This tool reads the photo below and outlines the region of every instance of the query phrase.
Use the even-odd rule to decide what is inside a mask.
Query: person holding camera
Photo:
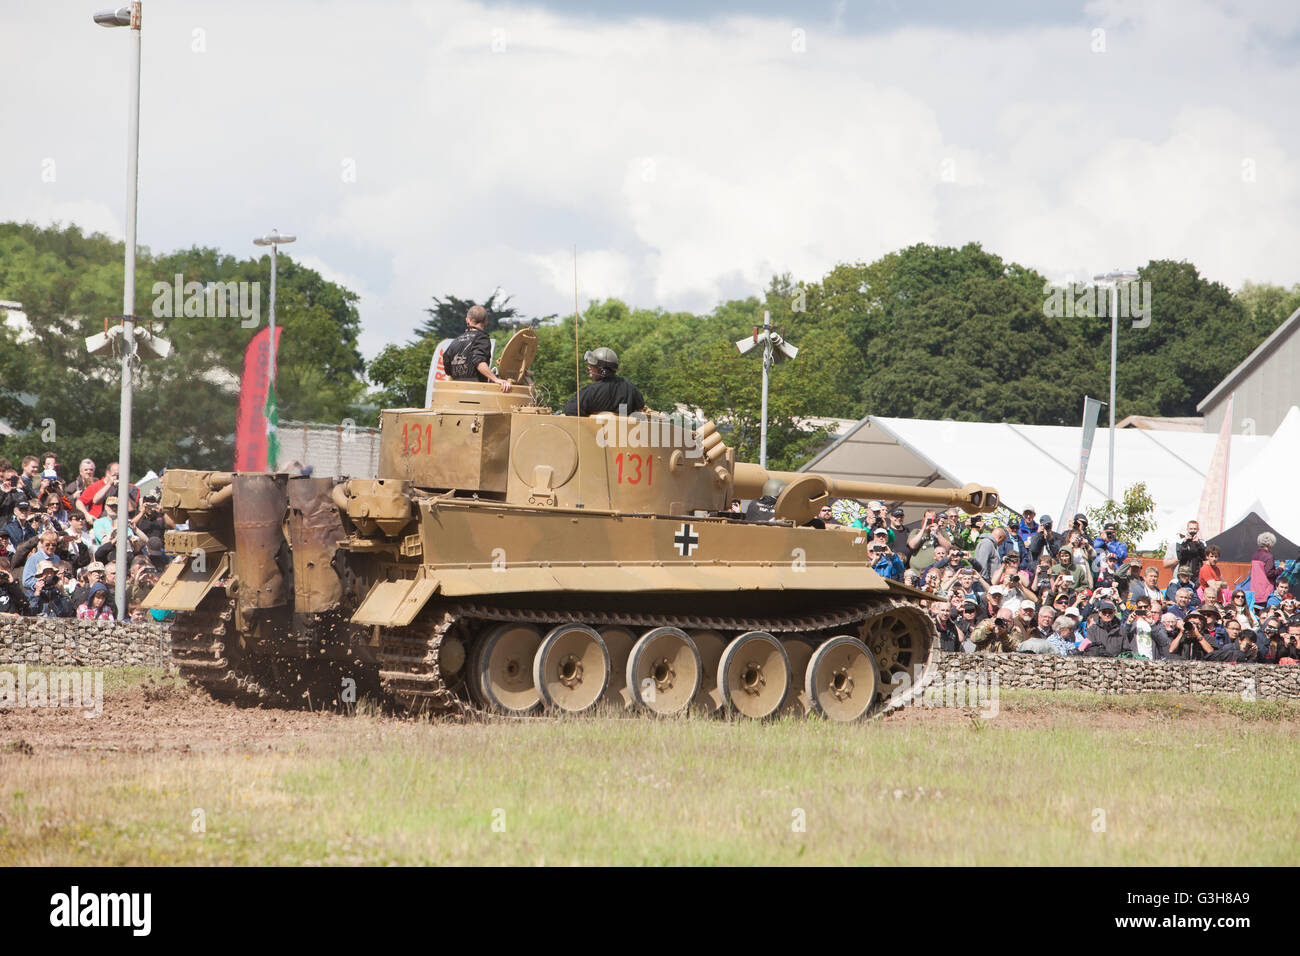
[[[7,559],[0,558],[0,614],[26,615],[29,611],[28,602],[22,588],[18,582],[14,580],[10,563]]]
[[[24,497],[14,502],[11,521],[3,528],[8,534],[11,543],[16,551],[21,544],[37,535],[39,524],[39,518],[34,521],[31,505]]]
[[[902,560],[889,547],[886,534],[873,534],[870,549],[873,570],[885,578],[902,582],[904,574],[904,568]],[[884,531],[883,527],[877,531]]]
[[[1195,519],[1188,521],[1185,532],[1179,532],[1174,555],[1163,560],[1164,567],[1171,568],[1181,565],[1188,567],[1190,571],[1190,576],[1194,581],[1199,575],[1200,569],[1205,560],[1207,546],[1199,538],[1199,523]]]
[[[910,566],[924,573],[940,562],[938,556],[941,550],[945,559],[952,544],[951,540],[945,533],[936,511],[931,510],[924,513],[921,527],[908,535],[907,544],[912,552]]]
[[[115,462],[109,464],[104,478],[87,488],[78,499],[78,505],[93,523],[102,517],[104,503],[107,498],[112,497],[120,500],[122,497],[119,492],[119,464]],[[129,516],[134,515],[138,509],[139,495],[138,487],[127,482],[128,494],[126,510]]]
[[[51,560],[40,560],[37,567],[32,588],[29,594],[29,602],[32,612],[39,617],[69,617],[73,613],[68,596],[59,580],[57,566]]]
[[[1207,660],[1213,662],[1242,663],[1257,663],[1260,655],[1255,639],[1255,632],[1241,628],[1239,623],[1233,621],[1229,623],[1228,638],[1221,646],[1207,656]]]
[[[1170,632],[1171,637],[1169,651],[1170,656],[1179,657],[1185,660],[1204,660],[1217,649],[1210,641],[1206,633],[1204,621],[1200,612],[1194,610],[1187,614],[1180,627]],[[1172,617],[1177,621],[1177,616],[1171,613],[1165,617]]]
[[[1053,518],[1049,515],[1044,515],[1038,522],[1039,526],[1038,531],[1030,536],[1027,550],[1031,561],[1037,563],[1043,553],[1053,556],[1057,554],[1061,547],[1064,539],[1063,535],[1053,531]]]

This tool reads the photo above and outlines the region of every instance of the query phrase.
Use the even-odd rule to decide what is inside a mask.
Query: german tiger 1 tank
[[[990,488],[931,489],[837,480],[814,474],[772,472],[740,462],[712,422],[694,429],[659,414],[563,416],[536,402],[529,369],[538,345],[533,330],[524,329],[504,349],[497,374],[513,383],[437,382],[429,407],[382,411],[378,475],[337,479],[271,473],[165,472],[162,507],[184,529],[168,532],[165,545],[174,558],[145,603],[177,613],[171,651],[180,672],[221,696],[328,705],[365,692],[411,711],[443,714],[585,712],[601,706],[665,715],[723,712],[750,718],[805,712],[847,722],[894,705],[900,672],[913,681],[930,662],[937,636],[923,603],[933,597],[875,573],[865,532],[806,526],[834,495],[956,506],[971,514],[995,509],[998,495]],[[770,521],[749,523],[726,509],[732,498],[756,498],[774,477],[784,483]]]

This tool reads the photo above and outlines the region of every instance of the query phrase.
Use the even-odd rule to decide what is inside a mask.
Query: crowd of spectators
[[[930,604],[944,652],[1025,653],[1197,661],[1248,662],[1293,665],[1300,661],[1300,603],[1294,595],[1296,564],[1273,559],[1274,535],[1260,534],[1248,581],[1230,582],[1220,564],[1220,549],[1201,540],[1198,522],[1190,521],[1167,556],[1144,567],[1110,521],[1096,532],[1084,514],[1073,515],[1067,528],[1057,530],[1051,516],[1038,516],[1031,507],[1004,525],[983,515],[967,517],[957,509],[927,512],[919,525],[905,526],[901,507],[889,512],[881,502],[873,500],[851,526],[867,531],[873,568],[883,576],[931,592],[941,599]],[[812,523],[830,528],[838,524],[829,506]]]
[[[141,496],[138,486],[119,483],[118,463],[114,462],[100,476],[92,459],[80,461],[75,479],[63,479],[58,454],[48,450],[39,456],[25,456],[17,468],[7,458],[0,458],[0,613],[31,616],[115,620],[116,544],[120,521],[126,521],[129,551],[126,597],[130,621],[147,620],[142,603],[167,560],[163,547],[164,531],[174,525],[162,513],[156,495]]]

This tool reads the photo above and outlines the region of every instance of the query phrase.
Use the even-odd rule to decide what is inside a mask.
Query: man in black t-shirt
[[[645,402],[639,390],[629,381],[617,375],[618,359],[614,350],[605,347],[586,352],[585,358],[592,383],[584,387],[564,407],[563,414],[570,416],[579,415],[586,416],[603,412],[614,412],[625,415],[645,410]]]
[[[485,308],[476,305],[470,308],[466,315],[467,330],[448,345],[443,354],[443,364],[452,379],[458,381],[494,382],[507,392],[511,386],[511,381],[499,378],[490,366],[491,342],[486,332],[487,314]]]

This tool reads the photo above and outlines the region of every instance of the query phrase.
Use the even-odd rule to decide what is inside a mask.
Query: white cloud
[[[300,237],[291,254],[361,293],[364,351],[409,338],[433,295],[485,296],[500,284],[528,314],[572,309],[572,246],[578,246],[582,298],[617,295],[636,304],[709,310],[720,298],[759,292],[774,271],[815,279],[838,261],[868,260],[916,240],[957,245],[970,241],[1055,276],[1141,264],[1154,257],[1188,258],[1213,279],[1294,282],[1300,208],[1297,129],[1286,121],[1300,85],[1300,68],[1275,42],[1300,24],[1294,4],[1107,1],[1081,5],[1076,23],[977,31],[914,25],[876,35],[758,15],[706,20],[609,20],[455,0],[428,4],[324,2],[225,6],[176,1],[145,11],[140,241],[160,251],[198,244],[252,256],[251,237],[275,225]],[[128,37],[94,27],[79,2],[50,0],[9,10],[5,29],[29,41],[8,46],[6,74],[16,86],[0,102],[8,146],[0,154],[0,218],[76,221],[86,229],[121,233]],[[42,160],[57,160],[57,182],[41,182]],[[791,30],[806,28],[806,53],[792,51]],[[43,51],[58,46],[61,68],[50,71]],[[205,30],[206,52],[193,52],[193,30]],[[1105,53],[1094,52],[1097,28],[1105,29]]]

